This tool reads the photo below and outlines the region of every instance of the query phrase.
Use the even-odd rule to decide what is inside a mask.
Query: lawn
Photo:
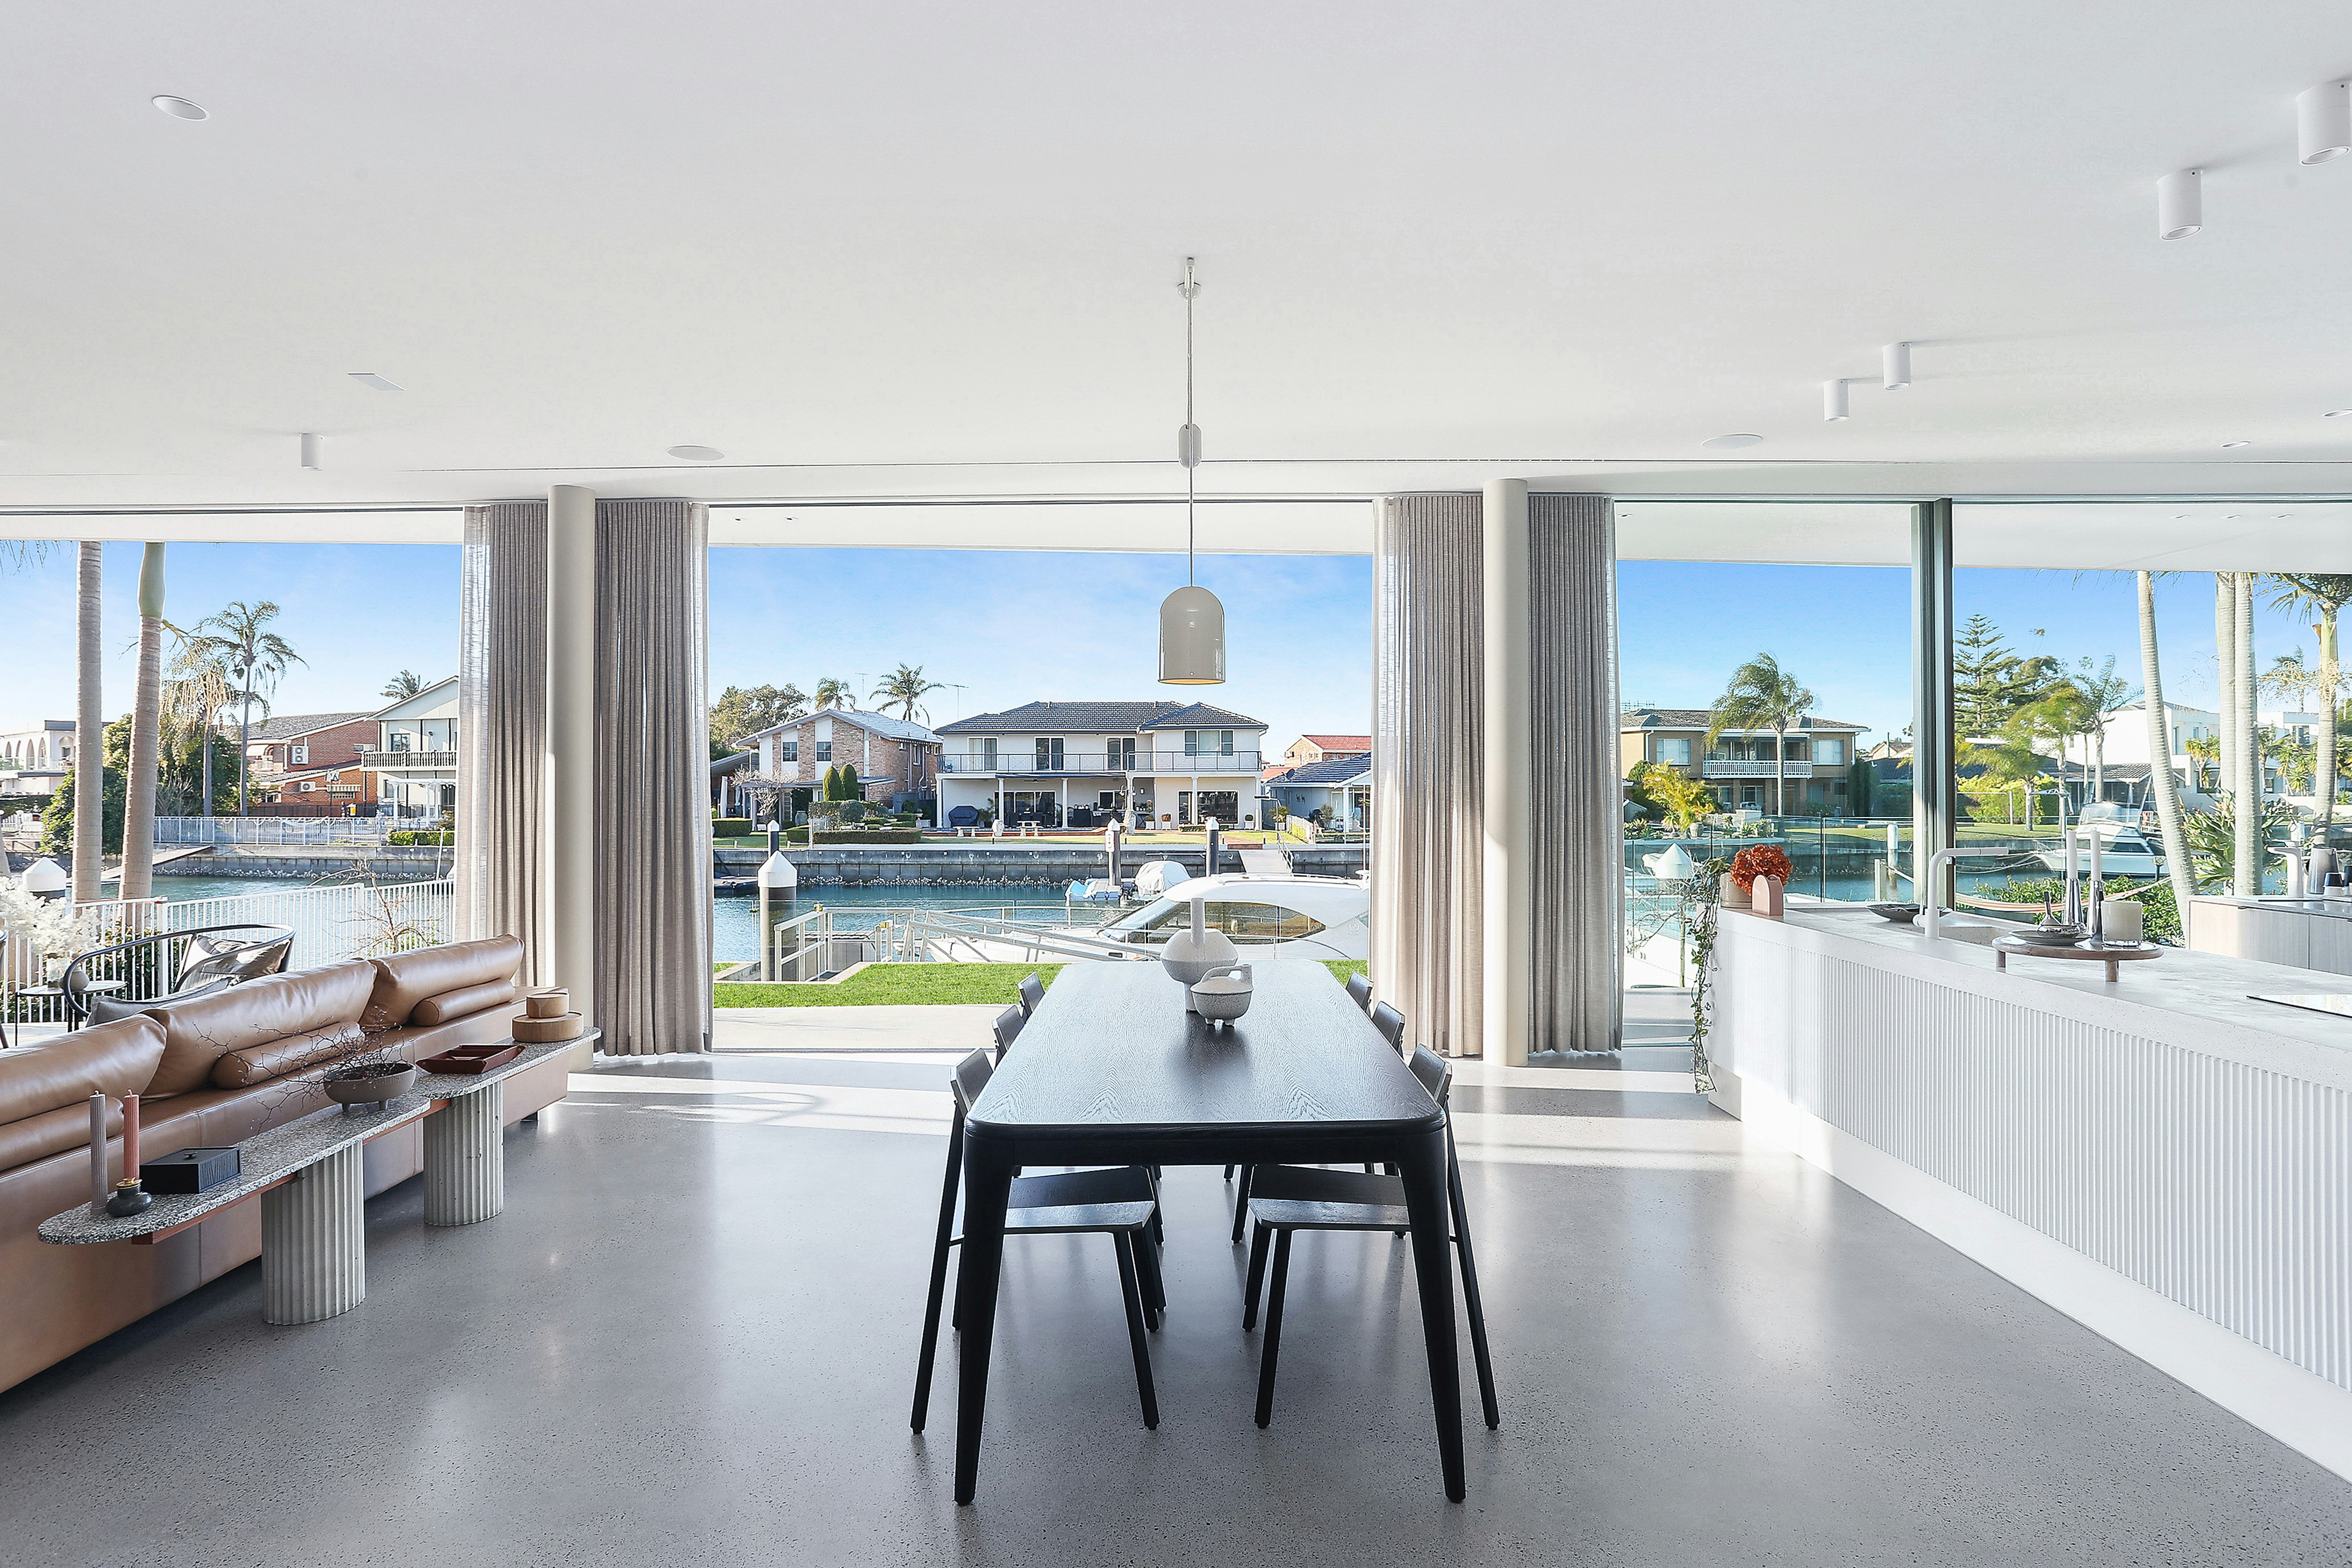
[[[1013,1005],[1018,1001],[1017,984],[1027,973],[1037,973],[1049,988],[1064,965],[1009,963],[908,963],[871,964],[842,982],[828,984],[718,983],[714,986],[714,1005],[722,1007],[844,1006],[926,1005]],[[1364,961],[1335,961],[1325,964],[1339,980],[1366,971]]]

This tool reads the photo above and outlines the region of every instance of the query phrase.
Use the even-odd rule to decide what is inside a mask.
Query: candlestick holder
[[[127,1178],[118,1183],[106,1205],[107,1214],[115,1217],[129,1217],[142,1212],[153,1203],[152,1195],[147,1193],[138,1178]]]

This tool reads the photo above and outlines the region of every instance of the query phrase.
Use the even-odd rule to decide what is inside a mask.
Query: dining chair
[[[1105,1233],[1114,1242],[1144,1425],[1156,1429],[1159,1418],[1146,1331],[1158,1329],[1167,1303],[1160,1263],[1148,1232],[1158,1210],[1157,1187],[1147,1167],[1126,1166],[1017,1177],[1012,1183],[1004,1226],[1006,1237]],[[920,1433],[925,1426],[950,1249],[962,1243],[954,1227],[966,1118],[993,1072],[987,1052],[976,1049],[957,1065],[950,1081],[955,1103],[934,1247],[911,1427]]]
[[[993,1019],[992,1026],[995,1044],[996,1062],[1000,1065],[1026,1024],[1027,1013],[1020,1006],[1012,1006],[1003,1010]]]
[[[1351,973],[1346,981],[1345,988],[1349,998],[1360,1008],[1369,1013],[1372,1005],[1372,987],[1368,978],[1360,973]]]
[[[1399,1010],[1385,1002],[1374,1005],[1370,1013],[1370,1021],[1391,1047],[1402,1053],[1406,1019]]]
[[[1024,1016],[1033,1016],[1045,996],[1045,986],[1039,974],[1033,973],[1019,982],[1018,991],[1021,1010]]]
[[[1245,1290],[1244,1332],[1255,1326],[1271,1241],[1272,1279],[1268,1291],[1255,1418],[1261,1429],[1270,1423],[1292,1237],[1300,1230],[1352,1231],[1389,1230],[1402,1236],[1410,1221],[1402,1178],[1304,1166],[1267,1165],[1255,1168],[1255,1181],[1247,1206],[1255,1224]],[[1456,1249],[1486,1426],[1498,1427],[1499,1415],[1467,1215],[1449,1114],[1446,1130],[1447,1184],[1452,1240]],[[1425,1047],[1415,1047],[1410,1066],[1425,1090],[1443,1107],[1450,1100],[1451,1067]]]

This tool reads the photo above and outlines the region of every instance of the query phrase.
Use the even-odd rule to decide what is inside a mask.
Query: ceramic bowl
[[[1194,1013],[1213,1022],[1232,1022],[1245,1015],[1253,999],[1254,988],[1249,966],[1242,965],[1222,970],[1193,984],[1189,990]]]
[[[1867,909],[1888,921],[1902,924],[1912,924],[1921,910],[1921,906],[1915,903],[1870,903]]]
[[[331,1099],[345,1105],[374,1103],[384,1101],[406,1092],[417,1076],[417,1070],[413,1065],[404,1067],[398,1071],[368,1078],[328,1079],[321,1085]]]

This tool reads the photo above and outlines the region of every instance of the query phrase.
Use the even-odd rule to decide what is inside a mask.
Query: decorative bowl
[[[362,1076],[328,1077],[322,1080],[322,1086],[330,1098],[346,1106],[383,1102],[406,1092],[418,1075],[415,1065],[401,1064],[396,1070],[378,1072]]]
[[[1224,967],[1196,982],[1189,988],[1192,1012],[1212,1022],[1233,1022],[1246,1014],[1255,993],[1250,964]]]
[[[1893,923],[1911,925],[1921,911],[1921,906],[1915,903],[1873,903],[1865,906],[1874,913]]]
[[[2024,928],[2021,934],[2038,944],[2049,946],[2074,946],[2084,941],[2088,934],[2085,927],[2078,923],[2062,922],[2038,924]]]

